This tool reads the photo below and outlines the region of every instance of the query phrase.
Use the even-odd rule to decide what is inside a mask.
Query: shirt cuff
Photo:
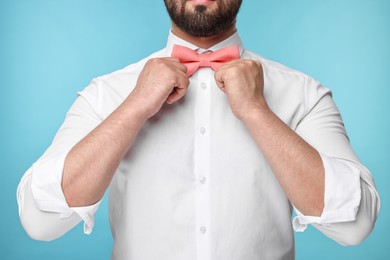
[[[352,221],[356,220],[356,216],[359,206],[361,198],[360,171],[353,163],[342,159],[328,157],[324,155],[320,155],[322,159],[325,171],[325,183],[324,206],[323,212],[320,217],[310,216],[305,216],[295,208],[295,211],[297,215],[293,220],[293,227],[296,232],[303,232],[307,227],[307,225],[315,223],[323,226],[327,226],[327,224]]]
[[[97,210],[102,200],[102,199],[93,205],[81,207],[71,207],[71,208],[74,212],[80,216],[80,217],[84,222],[83,229],[84,227],[84,233],[87,234],[91,234],[92,231],[94,226],[94,217]],[[70,217],[66,215],[62,216],[61,214],[61,218],[66,217],[64,218]]]
[[[92,205],[83,207],[69,207],[66,201],[61,185],[64,162],[68,152],[62,152],[51,156],[48,158],[42,158],[31,167],[31,189],[36,207],[42,211],[60,213],[60,218],[69,218],[74,213],[78,214],[84,222],[84,234],[91,234],[94,224],[94,216],[102,200]]]

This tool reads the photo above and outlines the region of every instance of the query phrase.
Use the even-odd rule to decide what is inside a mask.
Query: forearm
[[[242,119],[244,123],[262,152],[269,163],[287,196],[292,203],[305,215],[317,216],[321,215],[324,205],[324,188],[325,184],[324,169],[319,153],[286,125],[265,105],[258,109],[253,110],[248,116]]]
[[[151,117],[159,111],[165,102],[172,104],[184,96],[189,84],[189,80],[186,74],[186,67],[179,63],[179,59],[169,58],[158,58],[151,59],[147,62],[138,78],[136,86],[124,102],[105,120],[76,145],[72,149],[65,160],[62,183],[62,188],[67,201],[70,206],[84,206],[93,204],[101,199],[111,180],[119,164],[126,152],[130,147],[144,123],[147,119]]]
[[[129,97],[108,117],[84,138],[72,148],[65,159],[62,182],[62,188],[68,204],[72,207],[77,207],[91,205],[95,203],[101,199],[111,180],[122,158],[133,142],[138,132],[142,126],[145,120],[137,104]]]

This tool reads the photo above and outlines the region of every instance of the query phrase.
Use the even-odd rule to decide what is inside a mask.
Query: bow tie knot
[[[200,60],[199,67],[211,67],[211,55],[208,53],[204,53],[206,54],[200,54],[199,56]]]
[[[182,64],[184,64],[187,68],[187,75],[190,76],[197,71],[200,67],[210,67],[215,71],[223,64],[230,61],[241,58],[240,57],[238,46],[232,46],[224,48],[214,52],[200,54],[193,50],[189,48],[182,46],[178,45],[174,45],[172,53],[172,57],[178,58]]]

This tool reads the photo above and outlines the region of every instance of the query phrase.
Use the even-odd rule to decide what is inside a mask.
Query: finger
[[[229,69],[231,67],[235,66],[240,63],[244,61],[245,60],[234,60],[227,62],[221,65],[218,69],[218,70],[222,70]]]
[[[172,90],[175,88],[188,88],[189,82],[189,78],[185,72],[181,71],[174,71],[173,78],[174,76],[174,81],[172,81],[172,87],[171,85]]]
[[[171,57],[163,57],[165,58],[160,58],[168,61],[172,61],[179,62],[181,61],[177,58]]]
[[[170,64],[174,67],[180,70],[185,72],[187,71],[187,67],[183,64],[179,62],[174,61],[173,60]]]
[[[225,92],[225,86],[224,82],[223,77],[226,72],[226,70],[219,68],[214,75],[215,80],[219,88],[224,92]]]
[[[166,101],[167,101],[167,103],[171,104],[177,101],[185,95],[187,91],[189,84],[189,79],[187,75],[185,74],[181,75],[183,76],[178,76],[177,80],[178,80],[176,85],[173,89],[171,93],[168,97]]]
[[[167,58],[163,58],[170,62],[170,64],[176,68],[186,73],[187,72],[187,68],[184,64],[180,63],[180,60],[176,58],[173,58],[169,57]]]
[[[187,92],[187,88],[174,88],[174,89],[170,95],[168,97],[166,101],[168,104],[172,104],[176,102],[182,98],[186,93]]]
[[[182,71],[183,71],[185,74],[187,70],[186,66],[181,63],[179,59],[170,57],[166,57],[162,58],[153,58],[148,61],[147,64],[157,64],[161,65],[162,64],[166,65],[171,68],[174,69]]]
[[[186,78],[188,81],[189,76],[188,78],[187,71],[187,67],[185,65],[181,64],[179,64],[183,66],[177,66],[176,65],[175,70],[178,75],[180,75],[180,77]]]

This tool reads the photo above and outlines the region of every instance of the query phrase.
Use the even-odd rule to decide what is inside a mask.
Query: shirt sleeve
[[[93,205],[82,207],[69,207],[64,196],[61,185],[64,162],[69,151],[83,138],[99,124],[101,120],[95,112],[90,103],[80,93],[67,114],[64,122],[57,133],[52,143],[42,156],[32,166],[23,176],[18,186],[17,195],[20,219],[25,228],[37,226],[34,224],[39,224],[43,234],[46,228],[44,219],[49,215],[56,213],[57,219],[57,229],[61,229],[58,233],[64,233],[69,230],[71,225],[66,224],[66,219],[73,218],[77,214],[79,221],[84,220],[84,232],[87,234],[91,233],[94,223],[94,215],[100,203],[100,201]],[[93,81],[89,87],[90,90],[95,88],[95,84]],[[32,214],[38,217],[32,219],[28,218]],[[51,240],[50,236],[42,240]],[[38,234],[33,237],[43,237]],[[33,233],[38,233],[41,231],[37,230]],[[33,211],[39,210],[40,214]]]
[[[302,232],[306,229],[307,225],[315,223],[320,224],[327,224],[337,222],[343,222],[354,221],[356,218],[356,214],[358,210],[361,198],[360,179],[360,175],[359,170],[350,163],[336,158],[330,158],[324,155],[321,155],[325,171],[325,183],[324,206],[324,210],[320,217],[308,216],[303,215],[298,209],[294,209],[298,215],[294,218],[293,223],[294,230]]]
[[[379,197],[375,187],[374,181],[372,176],[368,169],[360,162],[352,148],[345,130],[339,111],[334,103],[330,93],[327,93],[314,103],[306,115],[297,126],[296,132],[319,152],[324,165],[325,177],[324,209],[321,216],[317,217],[311,216],[305,216],[295,208],[297,215],[293,220],[293,226],[295,231],[305,231],[307,224],[312,224],[323,233],[343,245],[355,244],[362,241],[371,231],[375,223],[380,206]],[[308,97],[308,104],[314,100],[309,91]],[[348,232],[344,232],[346,225],[350,227]]]

